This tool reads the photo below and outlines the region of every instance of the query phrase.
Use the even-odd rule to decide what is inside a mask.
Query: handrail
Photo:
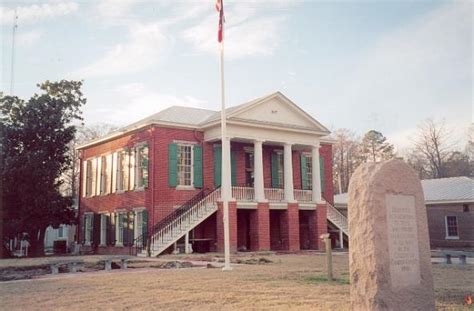
[[[165,227],[175,219],[181,216],[207,196],[216,191],[218,188],[213,189],[212,191],[208,188],[204,188],[198,193],[172,212],[152,227],[151,231],[143,234],[136,238],[130,246],[130,254],[135,255],[140,252],[145,248],[147,248],[147,252],[149,252],[150,240],[151,236],[155,234],[159,231]]]

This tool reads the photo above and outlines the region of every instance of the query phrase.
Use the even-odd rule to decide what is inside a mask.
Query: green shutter
[[[325,186],[324,166],[324,157],[322,156],[321,155],[319,159],[320,163],[320,176],[321,188],[321,192],[324,192]]]
[[[177,177],[177,144],[169,144],[168,149],[168,169],[169,167],[168,174],[168,178],[169,186],[172,187],[176,187],[178,182]]]
[[[237,163],[236,158],[235,151],[231,151],[231,182],[232,186],[237,186]]]
[[[306,157],[302,152],[300,158],[301,159],[300,163],[301,167],[301,173],[302,189],[305,190],[309,189],[308,181],[307,166],[307,159]]]
[[[198,188],[202,188],[203,186],[203,170],[202,151],[202,147],[197,145],[193,147],[193,162],[194,160],[193,167],[193,175],[194,173],[193,179],[194,187]]]
[[[219,146],[214,146],[214,186],[217,187],[221,186],[221,179],[222,159],[222,148],[219,144]]]
[[[149,169],[148,171],[149,163],[149,150],[148,145],[145,145],[142,147],[143,151],[143,152],[140,165],[141,165],[142,171],[142,183],[143,187],[147,188],[148,187],[149,173],[148,175]]]
[[[279,188],[280,186],[278,175],[278,157],[277,153],[272,153],[271,156],[271,174],[272,184],[272,188]]]

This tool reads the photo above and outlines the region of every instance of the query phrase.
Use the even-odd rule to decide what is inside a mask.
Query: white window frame
[[[129,168],[130,164],[130,153],[129,151],[128,153],[126,149],[121,149],[116,151],[117,153],[117,162],[116,160],[117,165],[116,172],[117,172],[116,181],[116,191],[117,193],[121,193],[127,191],[129,187],[130,180],[128,180],[128,184],[124,185],[124,174],[127,169],[129,170],[128,175],[128,179],[130,179],[130,172]],[[122,162],[125,161],[125,163]],[[122,166],[123,163],[123,168]]]
[[[458,217],[453,215],[446,215],[445,218],[445,231],[446,235],[445,239],[450,240],[455,240],[459,239],[459,232]],[[456,221],[456,227],[457,235],[449,235],[448,221],[448,217],[454,217]]]
[[[117,210],[115,214],[116,216],[115,228],[116,232],[115,231],[116,237],[115,236],[116,240],[115,246],[118,247],[122,247],[124,246],[123,241],[123,231],[124,233],[123,221],[121,218],[121,216],[125,215],[128,213],[124,210]]]
[[[84,233],[84,244],[85,246],[89,246],[92,244],[93,224],[93,213],[92,213],[86,212],[88,213],[84,213],[84,228],[85,226]]]
[[[178,143],[177,146],[177,158],[179,158],[180,150],[180,148],[185,147],[189,147],[190,149],[190,183],[189,185],[183,184],[181,184],[180,171],[180,165],[178,160],[177,174],[178,184],[176,188],[178,190],[191,190],[195,189],[193,184],[194,176],[194,145],[196,144],[184,143]]]
[[[100,223],[100,242],[99,246],[106,246],[107,242],[106,237],[107,239],[107,214],[100,214],[101,218]]]
[[[136,239],[140,236],[142,235],[143,229],[143,213],[146,209],[143,207],[139,208],[136,208],[133,210],[135,214],[134,221],[134,239]],[[137,245],[140,246],[142,245]]]
[[[135,180],[134,182],[135,186],[136,186],[134,190],[143,190],[146,188],[145,187],[142,183],[143,178],[141,177],[143,174],[143,169],[142,171],[141,163],[140,150],[146,146],[147,146],[147,142],[143,142],[138,144],[134,146],[135,152],[135,172],[134,176]],[[150,156],[149,153],[149,147],[147,147],[147,152],[148,160]],[[141,170],[141,175],[139,173]],[[148,173],[149,175],[149,170]]]

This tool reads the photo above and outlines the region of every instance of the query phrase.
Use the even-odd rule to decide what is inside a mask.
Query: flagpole
[[[224,245],[225,263],[223,269],[225,271],[233,270],[230,264],[230,247],[229,224],[229,202],[231,194],[230,173],[230,142],[227,136],[226,121],[225,96],[224,69],[224,41],[220,42],[220,65],[221,87],[221,132],[222,140],[221,138],[222,146],[222,176],[221,195],[223,207]]]

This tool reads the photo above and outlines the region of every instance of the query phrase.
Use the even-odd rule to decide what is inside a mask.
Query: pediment
[[[228,115],[229,120],[247,121],[253,123],[260,123],[268,125],[282,126],[305,129],[320,132],[325,132],[329,133],[329,130],[283,95],[278,92],[261,99],[249,103],[237,108]]]

